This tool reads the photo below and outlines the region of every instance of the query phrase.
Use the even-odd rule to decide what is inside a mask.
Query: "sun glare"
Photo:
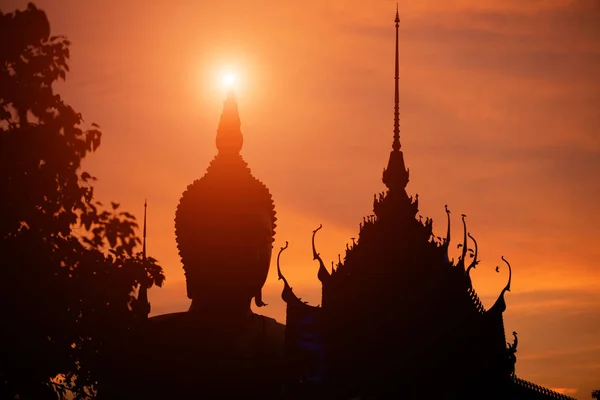
[[[230,89],[234,88],[235,85],[237,80],[235,74],[230,72],[229,72],[222,74],[222,80],[221,78],[222,83],[225,88]]]
[[[220,104],[224,96],[233,91],[238,99],[244,98],[252,93],[255,104],[257,100],[254,90],[257,85],[257,77],[261,75],[256,73],[257,67],[250,68],[246,60],[241,57],[237,57],[242,59],[234,62],[223,62],[216,61],[202,65],[202,75],[199,81],[201,91],[206,90],[205,95],[209,98],[211,102],[216,101],[216,104]]]

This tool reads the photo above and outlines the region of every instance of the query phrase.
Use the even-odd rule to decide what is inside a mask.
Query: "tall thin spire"
[[[400,21],[398,7],[397,3],[397,9],[395,19],[396,36],[395,49],[395,95],[394,118],[394,137],[392,146],[393,150],[398,151],[401,147],[399,135],[400,130],[399,125],[399,48],[399,23]]]
[[[409,171],[406,169],[403,156],[401,149],[400,138],[399,107],[399,27],[400,19],[397,5],[395,20],[396,39],[395,46],[395,92],[394,115],[394,131],[392,149],[388,163],[388,165],[383,174],[383,183],[391,190],[399,189],[404,190],[409,180]]]
[[[141,318],[147,318],[150,312],[151,308],[148,298],[147,287],[146,282],[142,281],[141,280],[138,295],[138,300],[140,304],[141,314]],[[144,207],[143,237],[142,252],[142,259],[144,271],[144,276],[146,273],[145,269],[147,257],[146,254],[146,238],[147,226],[146,222],[147,210],[147,200],[145,200]]]
[[[146,259],[146,231],[147,233],[146,227],[146,223],[147,205],[147,201],[145,198],[144,208],[144,212],[143,231],[143,250],[142,252],[144,262]]]

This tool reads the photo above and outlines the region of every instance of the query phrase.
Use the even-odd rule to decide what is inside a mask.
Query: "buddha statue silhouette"
[[[273,200],[267,187],[254,177],[240,153],[243,141],[235,94],[231,90],[226,98],[217,133],[216,142],[218,153],[211,162],[204,176],[190,184],[181,197],[175,216],[176,239],[186,277],[188,297],[192,300],[189,311],[156,316],[148,319],[133,345],[137,350],[129,349],[129,359],[135,359],[134,374],[129,367],[120,366],[119,370],[128,369],[122,379],[130,382],[118,395],[130,398],[258,398],[265,399],[281,397],[285,327],[274,320],[251,312],[251,299],[259,307],[264,306],[261,291],[269,271],[276,219]]]

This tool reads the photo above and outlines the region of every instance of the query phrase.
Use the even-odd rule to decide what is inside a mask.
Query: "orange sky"
[[[372,194],[384,189],[380,179],[391,146],[393,119],[394,2],[346,0],[160,1],[36,1],[49,15],[54,34],[65,34],[72,42],[71,72],[58,89],[89,123],[98,122],[104,133],[101,149],[84,164],[98,178],[97,199],[114,200],[141,216],[145,197],[149,201],[148,253],[160,261],[168,276],[164,288],[149,291],[154,314],[183,310],[189,306],[175,244],[173,220],[178,198],[187,185],[200,176],[215,153],[214,138],[225,93],[218,85],[218,71],[224,66],[235,65],[242,81],[238,94],[245,143],[243,153],[255,175],[270,187],[279,213],[276,250],[288,240],[291,246],[282,257],[284,271],[300,297],[318,303],[320,289],[310,251],[311,232],[321,223],[325,226],[316,238],[323,259],[334,260],[357,231],[363,215],[371,214]],[[461,236],[460,213],[467,213],[469,229],[478,241],[483,262],[472,275],[483,302],[489,306],[505,283],[506,275],[493,272],[503,254],[514,267],[513,291],[507,295],[506,332],[519,331],[517,373],[523,378],[585,400],[593,388],[600,388],[600,215],[597,205],[600,193],[600,4],[597,0],[401,1],[400,72],[401,140],[411,174],[410,193],[418,193],[422,215],[433,217],[439,234],[445,231],[444,203],[453,211],[454,238]],[[282,286],[273,270],[265,288],[266,314],[284,321],[284,303],[279,297]],[[26,7],[26,1],[5,1],[4,11]]]

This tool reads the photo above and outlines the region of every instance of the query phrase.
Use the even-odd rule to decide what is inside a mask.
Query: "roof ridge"
[[[533,383],[523,379],[516,377],[518,376],[512,376],[513,383],[523,388],[535,391],[536,392],[548,396],[549,398],[563,400],[576,400],[575,398],[562,394],[552,390]]]

